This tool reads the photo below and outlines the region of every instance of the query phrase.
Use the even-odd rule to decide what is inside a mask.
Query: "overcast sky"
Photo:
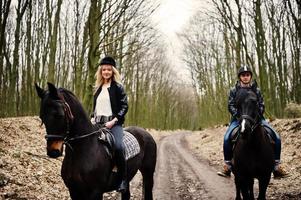
[[[177,33],[181,33],[185,27],[187,27],[191,18],[196,12],[208,7],[210,0],[154,0],[160,2],[160,5],[156,12],[153,15],[153,22],[156,29],[161,33],[163,38],[166,43],[168,57],[174,68],[176,72],[177,70],[182,77],[186,77],[186,80],[190,78],[188,69],[187,71],[184,61],[183,63],[181,57],[183,55],[182,44],[178,37],[177,38]],[[17,0],[12,0],[12,5],[17,5]]]
[[[161,0],[161,3],[158,9],[153,16],[153,20],[156,28],[161,32],[164,39],[168,48],[167,54],[172,65],[177,72],[178,70],[182,77],[184,76],[186,80],[189,79],[189,72],[186,68],[185,63],[181,61],[181,56],[183,56],[183,50],[181,42],[176,34],[181,33],[184,28],[187,27],[192,16],[204,6],[205,0]]]

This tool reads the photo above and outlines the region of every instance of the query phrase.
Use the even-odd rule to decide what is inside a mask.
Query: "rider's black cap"
[[[240,68],[238,72],[238,78],[242,73],[249,72],[251,75],[252,77],[252,72],[250,67],[246,65],[245,65],[241,67]]]

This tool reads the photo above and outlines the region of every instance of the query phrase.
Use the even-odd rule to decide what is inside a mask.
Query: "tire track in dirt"
[[[220,177],[216,175],[216,171],[210,167],[207,163],[204,163],[195,158],[183,144],[184,138],[187,132],[179,132],[179,133],[164,137],[159,143],[158,150],[158,154],[157,167],[155,177],[154,198],[158,200],[168,200],[170,199],[175,200],[179,199],[183,200],[206,199],[234,199],[234,195],[233,190],[235,192],[233,180]]]

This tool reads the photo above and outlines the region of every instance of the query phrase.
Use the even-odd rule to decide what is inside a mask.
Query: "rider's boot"
[[[231,167],[231,162],[225,162],[225,163],[222,170],[217,173],[219,175],[225,177],[231,177],[231,171],[232,165]]]
[[[126,192],[126,191],[128,188],[127,172],[126,160],[123,158],[125,160],[120,162],[118,167],[119,174],[122,179],[120,184],[117,190],[117,191],[122,193]]]
[[[275,161],[275,165],[273,173],[275,179],[276,178],[283,178],[289,176],[289,173],[284,170],[284,168],[280,166],[280,161],[276,162],[278,161]]]

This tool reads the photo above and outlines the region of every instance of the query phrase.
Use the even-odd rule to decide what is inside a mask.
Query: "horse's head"
[[[245,132],[250,134],[254,130],[258,123],[259,117],[259,109],[257,96],[252,90],[246,89],[242,89],[238,91],[236,98],[237,108],[240,115],[240,122],[241,128],[240,132],[241,132],[243,136]]]
[[[68,104],[65,100],[62,94],[60,94],[57,88],[52,84],[48,82],[48,91],[46,91],[41,88],[36,84],[35,85],[38,96],[41,98],[40,117],[42,121],[45,125],[46,131],[46,135],[45,137],[47,141],[47,156],[54,158],[61,156],[63,152],[63,146],[64,140],[68,135],[70,130],[70,126],[73,120],[73,116],[70,108]]]

